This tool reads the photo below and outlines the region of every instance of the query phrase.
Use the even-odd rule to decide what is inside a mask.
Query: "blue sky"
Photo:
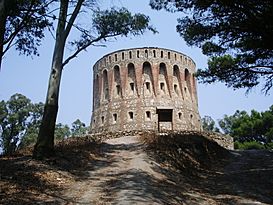
[[[166,48],[178,51],[190,56],[195,61],[198,68],[202,68],[206,66],[207,59],[198,48],[188,47],[176,31],[177,18],[181,15],[177,13],[173,14],[162,11],[151,10],[148,4],[149,0],[134,1],[126,0],[113,0],[106,4],[105,1],[100,0],[101,7],[106,7],[113,6],[120,7],[124,6],[134,13],[143,13],[150,16],[151,23],[159,32],[159,34],[154,34],[147,32],[142,36],[135,37],[119,38],[106,43],[106,47],[90,47],[87,52],[82,53],[68,65],[64,69],[62,79],[60,92],[58,121],[69,125],[78,118],[89,125],[92,111],[92,67],[97,60],[106,54],[117,50],[138,47],[159,47]],[[2,68],[0,75],[0,100],[8,100],[10,96],[16,93],[20,93],[28,97],[34,102],[44,102],[46,94],[53,50],[54,42],[53,38],[48,33],[39,50],[41,56],[32,58],[18,55],[16,51],[12,50],[8,53],[3,61]],[[261,93],[260,88],[256,88],[246,95],[244,90],[234,90],[227,88],[222,84],[218,83],[211,85],[206,85],[198,84],[199,111],[201,116],[210,115],[214,120],[221,119],[225,114],[232,115],[237,109],[249,111],[253,109],[260,111],[267,110],[273,103],[272,91],[266,96]],[[82,16],[79,21],[86,23],[87,16]],[[65,51],[69,55],[69,48]]]

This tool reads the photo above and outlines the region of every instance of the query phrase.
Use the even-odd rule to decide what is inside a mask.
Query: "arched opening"
[[[120,70],[119,66],[117,64],[114,68],[114,87],[113,85],[114,92],[113,92],[115,97],[117,97],[121,96],[122,92],[121,87]]]
[[[108,100],[109,98],[109,94],[108,79],[108,75],[107,70],[104,70],[103,73],[103,94],[104,100]]]
[[[190,77],[191,79],[190,75],[191,76],[188,69],[186,67],[185,71],[184,76],[185,79],[184,79],[186,83],[187,87],[188,90],[191,95],[191,81]]]
[[[181,89],[181,84],[180,71],[178,66],[176,65],[174,65],[173,68],[173,80],[174,90],[176,95],[180,95]]]
[[[170,90],[168,88],[168,83],[166,82],[168,82],[167,77],[167,71],[165,63],[160,63],[159,68],[159,83],[160,93],[162,94],[169,93],[166,91]],[[167,86],[165,86],[166,84]]]
[[[133,63],[129,63],[127,68],[128,70],[128,91],[129,95],[131,95],[135,94],[136,90],[136,80],[135,67]]]
[[[143,65],[142,75],[143,85],[143,90],[145,95],[147,95],[152,94],[153,84],[153,79],[151,65],[149,62],[144,62]]]

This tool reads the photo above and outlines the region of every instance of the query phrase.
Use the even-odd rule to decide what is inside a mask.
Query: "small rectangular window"
[[[132,57],[132,53],[133,52],[129,51],[129,56],[130,60]]]
[[[115,123],[117,120],[117,114],[115,112],[113,115],[113,122]]]
[[[121,89],[120,85],[116,85],[116,94],[119,95],[120,95],[121,91]]]
[[[150,90],[150,82],[146,82],[145,85],[146,85],[146,89],[149,90]]]
[[[168,59],[170,59],[170,52],[168,52]]]
[[[151,112],[150,111],[146,111],[146,117],[149,121],[151,118]]]
[[[163,51],[161,51],[161,58],[163,58]]]
[[[174,90],[177,95],[178,93],[178,88],[177,84],[174,84]]]
[[[104,124],[104,116],[102,116],[101,119],[101,123]]]
[[[157,51],[153,50],[153,55],[154,59],[156,56],[156,52]]]
[[[129,116],[129,120],[133,120],[134,115],[133,112],[129,112],[128,114]]]
[[[124,60],[124,52],[122,52],[122,60]]]
[[[134,83],[130,83],[130,87],[131,91],[134,91]]]
[[[180,112],[179,111],[178,116],[178,117],[180,121],[182,117],[182,113]]]
[[[115,54],[115,61],[117,61],[117,54]]]
[[[160,83],[160,89],[164,91],[165,87],[164,88],[164,83]]]
[[[139,55],[139,50],[137,50],[137,58],[141,57]]]

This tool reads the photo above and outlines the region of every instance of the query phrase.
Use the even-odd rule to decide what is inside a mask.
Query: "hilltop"
[[[13,156],[0,158],[0,183],[1,187],[0,196],[0,204],[133,204],[259,204],[273,204],[273,166],[273,153],[269,151],[228,151],[209,139],[200,136],[166,135],[143,134],[133,136],[123,136],[112,139],[106,139],[102,137],[98,140],[91,137],[84,137],[72,138],[57,144],[55,157],[42,161],[36,161],[31,158],[31,147]]]

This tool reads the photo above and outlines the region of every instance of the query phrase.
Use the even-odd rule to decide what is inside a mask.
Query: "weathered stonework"
[[[91,122],[91,133],[98,133],[137,130],[153,130],[157,131],[172,130],[176,131],[191,130],[199,131],[202,129],[198,109],[196,85],[196,81],[194,76],[195,68],[195,64],[193,60],[184,54],[172,50],[152,47],[145,47],[139,48],[120,50],[106,55],[96,62],[93,68],[94,75],[93,88],[93,110]]]

